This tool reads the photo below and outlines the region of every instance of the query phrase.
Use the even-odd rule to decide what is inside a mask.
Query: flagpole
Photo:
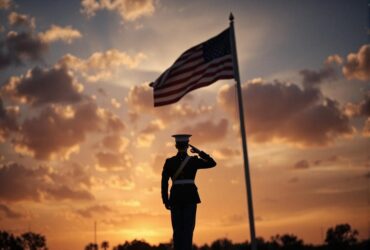
[[[240,126],[242,141],[243,150],[244,164],[245,181],[246,185],[247,197],[249,220],[251,239],[251,250],[257,250],[256,239],[255,234],[254,215],[253,208],[252,195],[249,165],[246,136],[244,120],[243,102],[242,98],[240,78],[238,64],[236,44],[235,38],[234,25],[234,18],[231,12],[229,19],[230,23],[230,36],[231,48],[233,59],[234,76],[236,81],[237,93],[239,110]]]

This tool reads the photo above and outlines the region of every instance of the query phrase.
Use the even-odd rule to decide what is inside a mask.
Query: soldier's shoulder
[[[176,160],[177,157],[175,156],[177,155],[170,157],[165,160],[169,161],[173,161]]]

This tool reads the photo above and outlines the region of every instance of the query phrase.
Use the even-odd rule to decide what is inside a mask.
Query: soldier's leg
[[[173,231],[173,238],[174,250],[183,250],[184,242],[184,207],[182,206],[173,206],[171,209],[171,219]]]
[[[193,234],[196,222],[196,214],[197,204],[188,204],[184,209],[184,217],[185,221],[184,230],[184,250],[192,250]]]

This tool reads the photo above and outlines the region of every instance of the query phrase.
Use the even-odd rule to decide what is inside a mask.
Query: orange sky
[[[365,0],[349,4],[345,1],[304,1],[300,4],[291,1],[254,3],[250,1],[188,1],[144,0],[137,2],[127,0],[111,1],[56,1],[52,3],[0,0],[0,142],[0,228],[17,234],[30,230],[46,235],[49,249],[81,249],[94,239],[93,230],[95,220],[98,226],[98,241],[108,240],[112,247],[127,240],[144,239],[150,243],[169,242],[172,233],[169,213],[163,206],[160,193],[160,176],[165,159],[176,153],[171,135],[175,133],[191,133],[191,143],[213,156],[218,163],[216,168],[199,171],[196,180],[202,202],[198,207],[194,242],[199,245],[225,236],[238,243],[249,239],[245,186],[234,81],[222,81],[190,93],[175,104],[154,109],[151,89],[147,83],[156,79],[183,51],[215,35],[227,27],[229,10],[234,12],[240,71],[242,80],[257,236],[267,239],[276,234],[293,233],[308,243],[322,244],[326,229],[340,223],[348,223],[360,232],[360,238],[369,238],[370,96],[370,47],[366,30],[368,14]]]

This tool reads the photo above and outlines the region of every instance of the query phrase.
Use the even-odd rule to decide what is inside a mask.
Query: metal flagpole
[[[238,64],[237,54],[235,37],[234,26],[234,18],[231,12],[229,17],[230,23],[230,36],[231,48],[233,59],[233,65],[236,83],[238,100],[239,112],[240,124],[240,128],[242,140],[243,151],[245,180],[246,184],[247,196],[248,209],[250,230],[251,238],[251,250],[257,250],[256,240],[255,233],[254,216],[252,198],[251,182],[250,178],[249,163],[248,157],[246,136],[244,120],[243,104],[240,79]]]

